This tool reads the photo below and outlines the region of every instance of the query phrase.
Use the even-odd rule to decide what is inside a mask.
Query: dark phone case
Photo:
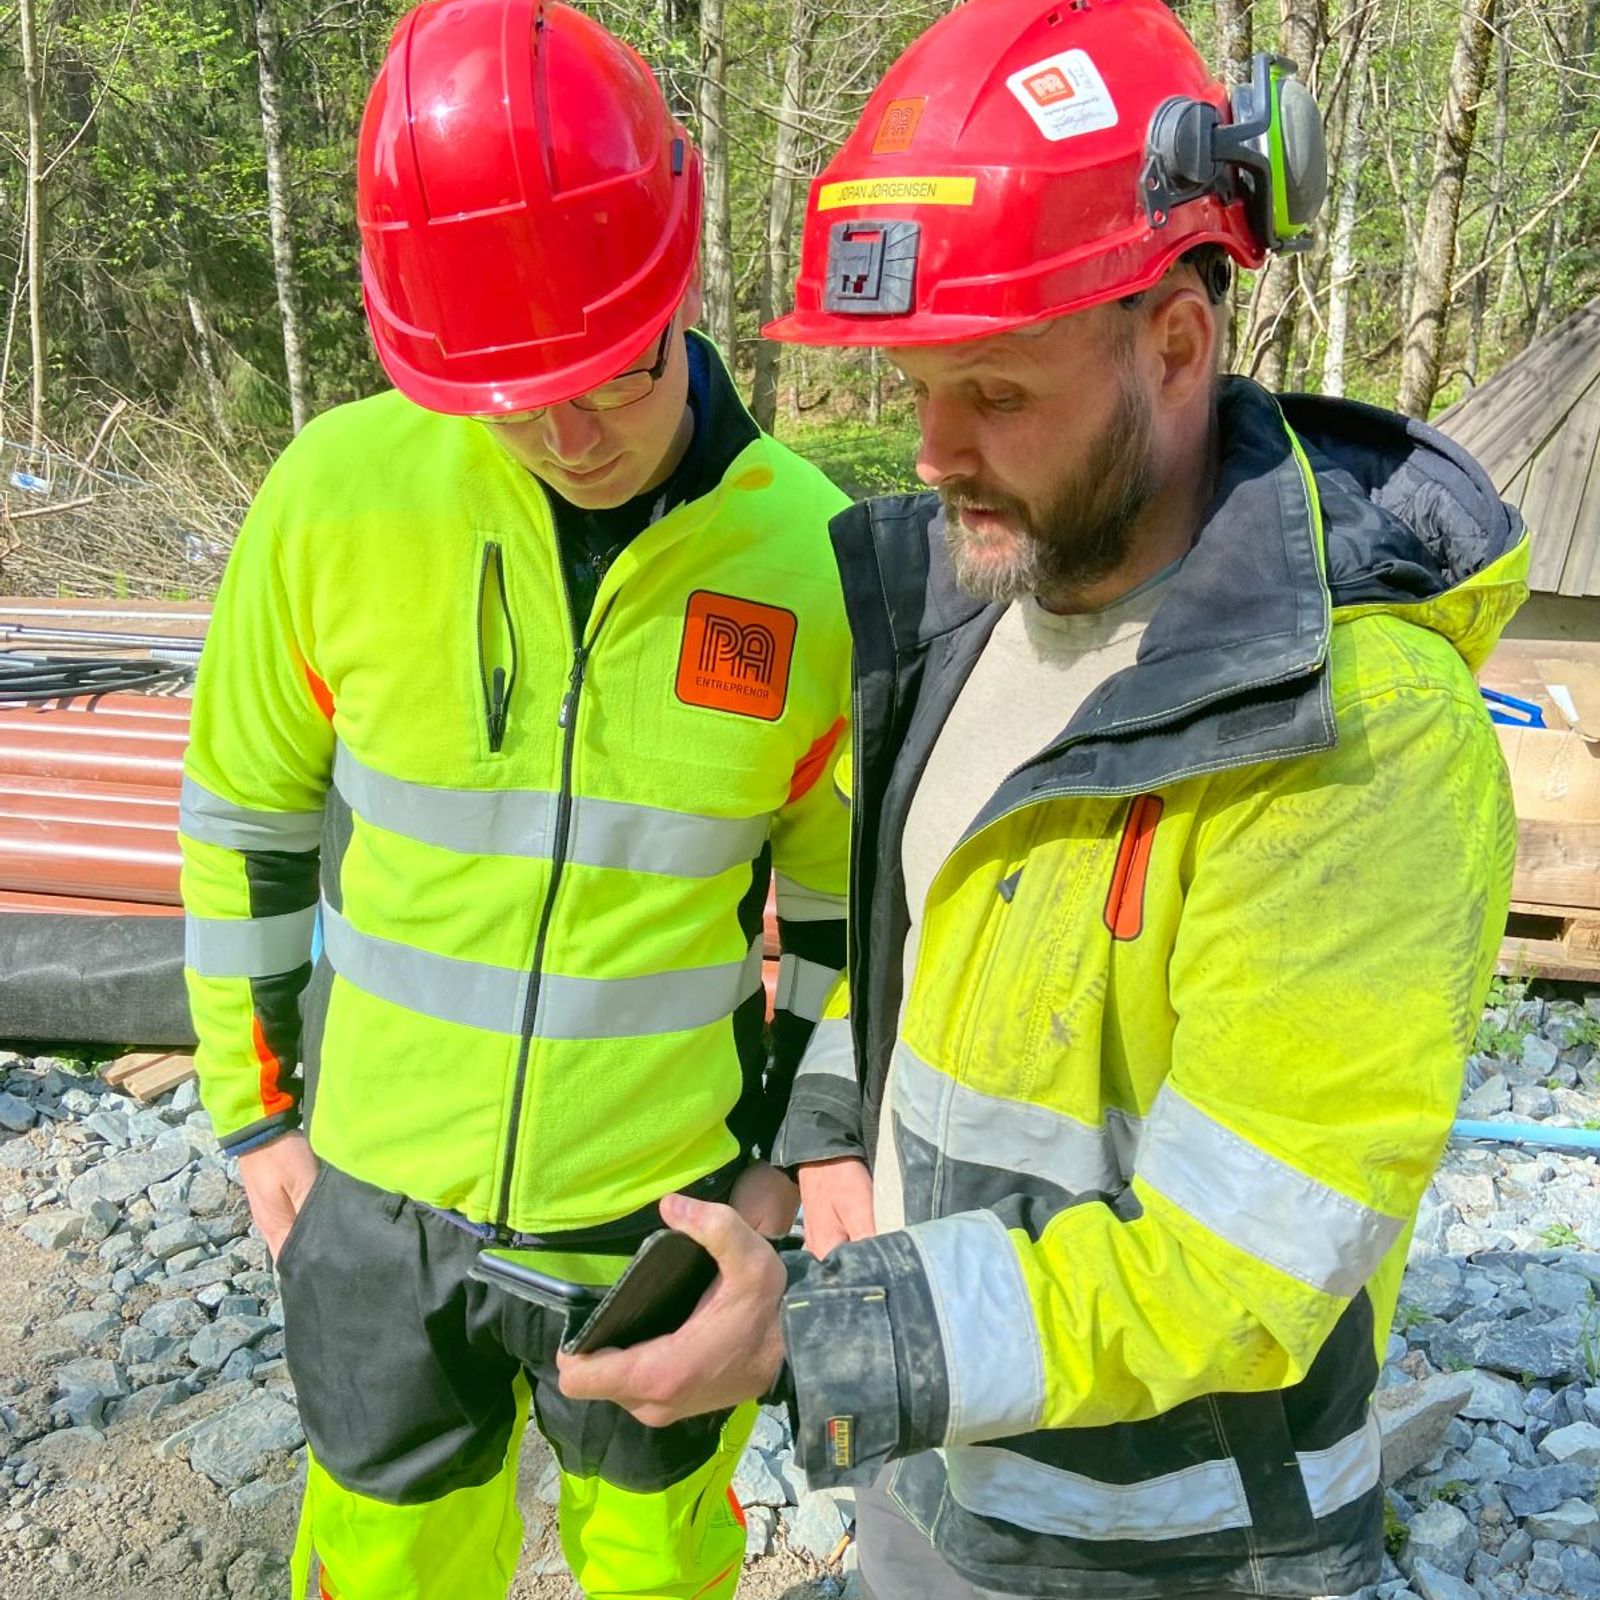
[[[716,1261],[700,1244],[685,1235],[664,1228],[647,1237],[627,1267],[582,1326],[562,1346],[569,1353],[581,1353],[595,1349],[635,1345],[677,1330],[688,1318],[717,1275]]]
[[[480,1255],[469,1270],[469,1276],[502,1289],[545,1308],[568,1313],[592,1314],[604,1298],[606,1290],[564,1282],[520,1267],[517,1263],[497,1257]]]

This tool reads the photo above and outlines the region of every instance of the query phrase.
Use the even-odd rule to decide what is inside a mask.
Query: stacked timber
[[[1498,731],[1510,771],[1518,821],[1518,849],[1511,913],[1498,967],[1502,974],[1600,982],[1600,740],[1589,682],[1600,683],[1600,645],[1585,642],[1511,639],[1502,641],[1481,674],[1482,684],[1540,708],[1545,727],[1501,726]]]

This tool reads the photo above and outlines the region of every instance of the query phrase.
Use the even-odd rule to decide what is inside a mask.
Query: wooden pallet
[[[143,1102],[151,1101],[195,1076],[193,1057],[189,1053],[166,1052],[139,1052],[123,1056],[105,1066],[100,1075],[108,1085],[119,1088]]]
[[[1600,983],[1600,909],[1585,907],[1561,907],[1513,901],[1496,969],[1502,975],[1545,978]]]

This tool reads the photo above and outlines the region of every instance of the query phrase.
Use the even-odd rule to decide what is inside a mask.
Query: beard
[[[1014,496],[971,480],[942,485],[946,544],[957,583],[969,593],[985,601],[1007,603],[1030,596],[1069,594],[1108,576],[1128,559],[1134,528],[1155,493],[1149,402],[1126,370],[1120,375],[1117,407],[1084,459],[1051,487],[1043,503],[1036,508]],[[1007,527],[997,532],[976,531],[962,520],[962,510],[978,508],[1002,518]]]

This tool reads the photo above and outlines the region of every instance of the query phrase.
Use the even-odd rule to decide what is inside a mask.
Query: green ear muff
[[[1209,194],[1243,199],[1256,232],[1266,248],[1283,252],[1307,247],[1308,229],[1323,205],[1327,187],[1327,163],[1322,118],[1313,96],[1294,76],[1294,63],[1262,52],[1254,58],[1251,83],[1232,91],[1231,120],[1225,123],[1211,103],[1176,96],[1162,103],[1154,114],[1147,139],[1147,158],[1140,182],[1151,227],[1164,228],[1174,207]]]
[[[1271,148],[1275,229],[1281,236],[1293,237],[1307,231],[1326,200],[1328,178],[1326,149],[1322,116],[1313,96],[1298,79],[1274,70],[1273,83],[1276,99]]]

